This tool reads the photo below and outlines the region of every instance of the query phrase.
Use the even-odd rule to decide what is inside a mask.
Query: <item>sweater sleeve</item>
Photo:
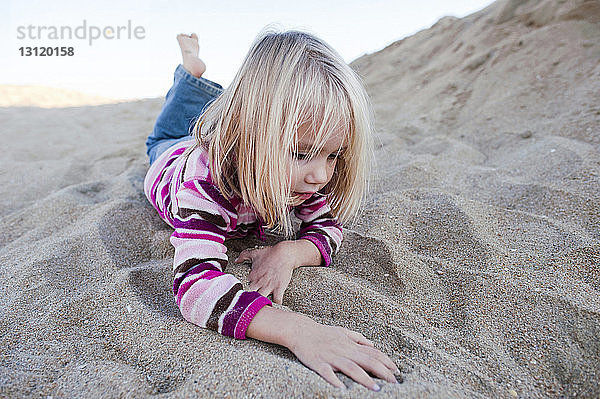
[[[249,324],[258,311],[265,305],[272,305],[270,300],[254,291],[244,291],[239,280],[232,275],[222,272],[227,264],[226,248],[224,243],[228,227],[234,228],[237,221],[235,209],[224,199],[213,185],[207,182],[195,180],[183,183],[176,194],[173,209],[173,225],[175,229],[170,240],[175,249],[173,268],[174,272],[173,290],[177,304],[183,317],[188,321],[199,326],[215,330],[224,335],[244,339]]]
[[[342,232],[342,227],[333,216],[330,208],[327,202],[327,197],[315,195],[294,209],[294,213],[302,221],[297,237],[299,239],[307,239],[314,243],[321,253],[323,261],[322,266],[328,266],[331,264],[332,258],[338,251],[343,237]]]

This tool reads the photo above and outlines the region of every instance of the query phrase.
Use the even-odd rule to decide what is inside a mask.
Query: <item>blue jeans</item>
[[[173,85],[166,95],[165,102],[155,124],[152,132],[146,141],[147,153],[151,164],[165,151],[173,145],[181,141],[190,139],[192,123],[201,115],[205,108],[221,94],[223,90],[222,86],[202,77],[198,78],[188,73],[180,64],[175,71]]]

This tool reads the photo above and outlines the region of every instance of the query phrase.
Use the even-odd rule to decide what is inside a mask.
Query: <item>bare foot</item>
[[[198,57],[199,51],[198,36],[194,33],[190,35],[182,34],[177,35],[177,39],[182,53],[183,62],[182,63],[183,67],[191,74],[196,77],[201,77],[206,69],[205,63]]]

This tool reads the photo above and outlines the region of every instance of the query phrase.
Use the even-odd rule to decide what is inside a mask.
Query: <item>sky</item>
[[[176,34],[196,32],[200,40],[200,55],[207,65],[205,77],[226,86],[230,83],[255,37],[266,25],[273,25],[281,30],[300,29],[317,35],[334,47],[348,63],[364,54],[375,52],[398,40],[429,27],[442,17],[448,15],[463,17],[484,8],[494,1],[488,0],[424,0],[416,1],[394,0],[332,0],[277,1],[273,0],[240,1],[166,0],[43,1],[39,0],[0,0],[0,72],[0,84],[40,85],[75,90],[88,94],[118,99],[127,99],[164,96],[172,81],[172,73],[181,60]],[[27,48],[44,47],[73,48],[73,55],[55,56],[26,56]]]

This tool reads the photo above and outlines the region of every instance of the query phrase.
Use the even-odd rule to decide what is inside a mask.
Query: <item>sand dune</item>
[[[357,60],[352,64],[363,76],[376,108],[378,130],[377,169],[363,216],[346,230],[344,243],[333,267],[297,269],[283,303],[320,321],[361,331],[394,359],[403,370],[403,384],[382,384],[381,393],[371,393],[346,378],[347,392],[338,391],[300,363],[285,349],[251,340],[236,341],[188,324],[179,314],[170,293],[172,252],[168,239],[171,232],[143,196],[142,184],[147,166],[144,142],[163,100],[58,109],[0,107],[1,128],[7,147],[0,164],[2,186],[0,250],[2,287],[0,329],[0,397],[136,397],[160,394],[166,397],[214,396],[219,397],[600,397],[600,8],[597,1],[521,1],[507,0],[462,19],[445,17],[432,27]],[[246,238],[228,243],[230,258],[256,241]],[[248,267],[231,263],[227,269],[247,283]]]

